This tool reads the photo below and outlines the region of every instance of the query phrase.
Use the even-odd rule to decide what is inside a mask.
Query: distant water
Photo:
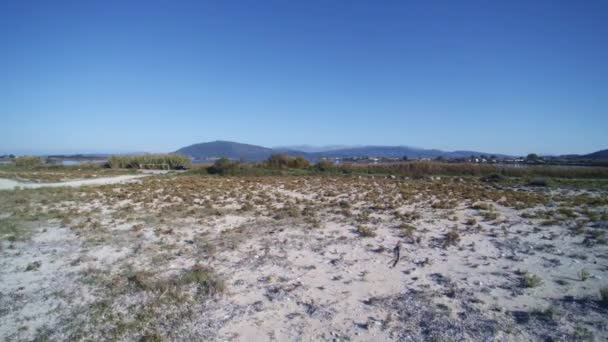
[[[84,163],[104,163],[108,160],[62,160],[61,163],[61,165],[67,166],[71,166],[80,165]]]
[[[489,164],[501,168],[525,168],[536,167],[541,166],[539,167],[558,168],[572,168],[570,169],[585,168],[596,167],[598,166],[590,165],[553,165],[549,164],[545,165],[525,164],[506,164],[498,163],[496,164]]]

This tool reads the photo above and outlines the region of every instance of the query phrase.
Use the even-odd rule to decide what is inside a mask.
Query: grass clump
[[[579,272],[579,278],[581,281],[585,281],[590,278],[590,273],[585,269],[581,269]]]
[[[477,224],[477,220],[474,218],[468,218],[465,222],[464,224],[468,226],[472,226],[476,224]]]
[[[505,177],[502,175],[497,173],[493,173],[493,174],[488,175],[481,178],[480,177],[480,181],[484,182],[491,183],[501,182],[505,180]]]
[[[416,227],[415,226],[408,224],[404,223],[399,226],[400,236],[407,238],[413,238],[414,236],[414,232],[416,231]]]
[[[608,286],[604,287],[602,287],[599,292],[600,292],[600,301],[603,305],[608,307]]]
[[[179,282],[180,285],[186,285],[195,284],[200,294],[207,295],[215,295],[224,292],[225,288],[225,283],[215,272],[211,267],[198,264],[193,266],[190,270],[188,270],[180,277]]]
[[[366,226],[360,225],[358,227],[357,225],[356,232],[362,237],[374,237],[376,236],[376,232],[371,228]]]
[[[497,219],[499,216],[500,215],[496,212],[492,211],[486,211],[481,214],[485,221],[492,221]]]
[[[529,273],[525,271],[521,280],[522,287],[529,288],[534,288],[539,286],[543,284],[542,278],[534,274]]]
[[[478,202],[480,203],[475,203],[472,205],[471,206],[472,209],[479,210],[493,211],[495,209],[493,205],[492,204],[484,203]]]
[[[10,218],[0,219],[0,239],[5,239],[10,241],[14,241],[18,239],[20,235],[20,230],[18,229],[17,222]]]
[[[527,183],[528,186],[543,187],[547,187],[548,185],[548,181],[544,178],[537,177],[532,179]]]
[[[461,238],[459,232],[455,230],[450,231],[444,235],[444,239],[443,243],[445,249],[446,248],[450,246],[457,245]]]
[[[532,311],[532,314],[538,319],[542,321],[550,323],[555,321],[558,317],[559,313],[554,307],[549,307],[545,309],[537,309]]]

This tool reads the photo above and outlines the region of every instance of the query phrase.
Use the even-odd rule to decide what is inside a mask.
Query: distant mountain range
[[[466,158],[472,155],[482,155],[489,156],[493,155],[499,158],[512,158],[512,156],[500,154],[479,152],[475,151],[455,151],[449,152],[433,149],[425,149],[402,146],[372,146],[350,147],[347,148],[340,146],[335,149],[323,149],[315,151],[309,146],[307,151],[298,150],[291,147],[269,148],[260,146],[227,141],[214,141],[211,142],[195,144],[179,149],[174,153],[185,155],[197,160],[211,160],[222,157],[238,160],[249,161],[261,161],[266,159],[271,155],[277,153],[284,153],[293,156],[301,156],[312,161],[316,161],[322,158],[346,158],[369,157],[401,158],[405,156],[409,159],[428,158],[435,158],[439,157],[448,158]]]
[[[601,150],[596,152],[581,156],[582,159],[597,160],[604,160],[608,159],[608,149],[604,149],[606,150]]]
[[[272,147],[276,151],[299,151],[308,153],[312,153],[332,151],[337,150],[358,147],[362,147],[360,146],[338,145],[315,146],[309,145],[294,145],[292,146],[288,146]]]
[[[283,153],[292,156],[300,156],[314,162],[324,158],[356,158],[367,157],[404,158],[413,159],[442,157],[446,159],[467,158],[471,156],[494,156],[500,159],[509,159],[518,157],[508,155],[475,151],[445,151],[434,149],[427,149],[404,146],[353,146],[337,145],[321,146],[299,145],[270,148],[261,146],[227,141],[215,141],[195,144],[181,148],[173,153],[189,156],[196,161],[208,161],[223,157],[251,162],[264,161],[272,154]],[[543,159],[548,162],[563,164],[569,164],[608,165],[608,148],[587,154],[551,155],[542,155]],[[61,154],[47,154],[41,156],[58,159],[103,159],[113,155],[145,155],[151,153],[143,152],[132,152],[119,154],[99,153]]]

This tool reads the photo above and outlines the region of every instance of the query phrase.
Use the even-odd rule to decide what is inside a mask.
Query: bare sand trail
[[[74,180],[62,182],[46,183],[22,182],[9,179],[0,178],[0,190],[12,190],[18,187],[29,189],[47,187],[77,187],[89,185],[102,185],[131,182],[139,178],[146,177],[151,174],[140,174],[138,175],[125,175],[110,177],[106,177],[91,179]]]

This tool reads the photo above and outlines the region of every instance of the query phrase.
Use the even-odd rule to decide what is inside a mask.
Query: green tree
[[[526,156],[526,161],[531,162],[536,162],[540,160],[540,158],[537,154],[533,153],[531,153]]]

